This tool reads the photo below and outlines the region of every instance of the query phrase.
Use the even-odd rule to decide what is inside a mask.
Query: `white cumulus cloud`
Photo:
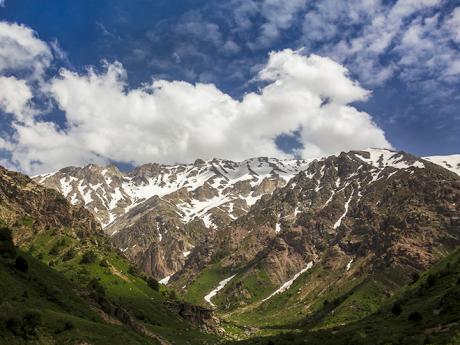
[[[42,78],[44,71],[48,68],[53,57],[49,46],[38,38],[33,30],[26,26],[14,23],[0,22],[0,73],[5,72],[18,72],[28,71],[28,76],[34,79],[38,79]]]
[[[237,160],[255,156],[267,156],[288,157],[273,141],[281,134],[299,132],[303,147],[298,153],[304,157],[320,156],[345,150],[369,147],[391,147],[384,135],[368,114],[358,110],[349,103],[366,100],[369,92],[350,79],[347,69],[330,59],[314,55],[304,56],[298,52],[288,49],[271,53],[267,63],[258,76],[264,84],[260,91],[246,94],[240,101],[221,91],[213,84],[191,84],[186,82],[158,80],[139,88],[129,89],[126,83],[126,72],[120,63],[108,64],[102,74],[90,69],[84,75],[63,69],[59,76],[49,82],[48,91],[66,117],[65,128],[58,128],[54,123],[35,120],[27,123],[15,122],[15,136],[7,143],[13,161],[22,169],[30,173],[38,173],[57,169],[67,165],[81,165],[91,162],[105,163],[112,160],[139,164],[149,162],[171,163],[191,161],[199,157],[204,158],[220,157]]]
[[[15,114],[18,120],[26,120],[29,114],[31,114],[31,110],[28,103],[32,97],[32,92],[29,87],[24,80],[19,80],[13,76],[7,77],[0,76],[0,109],[7,113]]]

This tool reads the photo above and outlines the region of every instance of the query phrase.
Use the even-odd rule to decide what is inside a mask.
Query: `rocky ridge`
[[[68,167],[56,172],[34,177],[36,181],[61,192],[71,203],[83,205],[93,213],[104,226],[105,232],[111,235],[113,242],[145,271],[166,283],[171,275],[181,270],[195,247],[208,242],[215,234],[216,230],[222,230],[232,223],[239,223],[256,203],[297,178],[305,172],[312,181],[308,192],[312,199],[308,201],[321,200],[321,207],[329,212],[328,217],[338,216],[333,225],[336,229],[346,217],[343,208],[354,204],[353,199],[368,192],[363,186],[371,185],[384,177],[383,171],[392,173],[413,168],[423,169],[426,165],[433,166],[428,160],[388,150],[368,149],[360,153],[352,152],[345,154],[346,158],[361,162],[349,167],[346,162],[335,165],[335,178],[326,163],[341,156],[307,160],[282,160],[266,158],[256,158],[241,162],[235,162],[215,159],[207,161],[197,160],[194,164],[170,166],[147,164],[126,173],[120,172],[115,166],[103,167],[89,165],[83,168]],[[305,205],[294,206],[291,214],[281,209],[273,226],[277,234],[289,220],[300,217]],[[358,181],[357,177],[363,175],[360,171],[365,166],[367,171],[366,179]],[[346,176],[336,175],[339,170],[348,169]],[[351,188],[351,180],[359,184]],[[441,159],[432,159],[442,165]],[[293,190],[297,189],[294,181]]]
[[[147,272],[160,279],[177,271],[181,268],[190,252],[207,234],[247,213],[251,206],[265,194],[269,194],[279,187],[284,185],[294,176],[308,167],[310,160],[281,160],[262,157],[239,162],[214,159],[209,161],[197,160],[193,164],[170,166],[151,164],[143,165],[128,173],[122,173],[115,166],[103,167],[89,165],[83,168],[69,167],[56,172],[33,177],[35,181],[60,192],[74,205],[83,205],[94,214],[103,226],[106,233],[112,236],[113,242],[129,257]]]

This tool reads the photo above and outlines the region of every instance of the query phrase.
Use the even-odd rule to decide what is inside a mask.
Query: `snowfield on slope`
[[[229,281],[233,279],[236,275],[237,274],[235,274],[219,282],[218,286],[205,296],[204,299],[207,302],[212,306],[215,307],[216,305],[210,300],[215,296],[216,296],[218,292],[224,288]]]

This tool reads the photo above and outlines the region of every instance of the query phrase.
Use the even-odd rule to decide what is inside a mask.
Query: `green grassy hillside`
[[[67,279],[62,275],[28,254],[14,248],[8,237],[8,233],[3,228],[0,233],[0,344],[76,344],[84,341],[94,344],[159,344],[159,342],[139,334],[116,320],[105,321],[103,316],[96,308],[92,306],[77,293],[81,288]]]
[[[293,330],[288,329],[276,336],[253,338],[237,344],[273,344],[280,345],[284,344],[359,345],[393,345],[406,344],[415,345],[430,344],[437,345],[446,344],[455,345],[460,344],[460,250],[457,250],[419,277],[415,275],[412,281],[373,314],[357,321],[331,327],[325,321],[333,314],[343,308],[343,304],[332,307],[327,303],[305,322],[304,326]]]
[[[167,308],[164,304],[173,297],[174,293],[161,287],[158,291],[148,286],[146,278],[141,276],[136,268],[112,248],[107,238],[101,234],[95,233],[83,238],[78,238],[71,229],[64,228],[43,231],[35,236],[23,249],[55,270],[61,273],[79,288],[88,290],[89,297],[95,299],[98,304],[103,306],[108,303],[106,312],[113,318],[120,319],[117,309],[121,309],[144,331],[178,344],[214,344],[218,341],[216,336],[204,333]],[[122,312],[121,318],[125,317]],[[130,323],[133,321],[124,321]]]

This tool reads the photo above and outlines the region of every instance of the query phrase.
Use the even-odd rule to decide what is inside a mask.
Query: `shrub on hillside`
[[[170,290],[169,293],[169,299],[173,300],[177,300],[177,295],[175,291],[176,290]]]
[[[35,335],[36,328],[41,324],[42,316],[38,311],[29,311],[24,314],[22,324],[22,328],[23,332],[27,335]]]
[[[105,296],[105,289],[100,283],[97,279],[93,279],[89,282],[88,287],[88,288],[95,292],[96,297],[101,297]]]
[[[16,316],[12,316],[5,321],[5,328],[11,332],[15,335],[20,335],[21,333],[21,327],[22,323],[20,318]]]
[[[65,238],[63,238],[61,239],[55,243],[49,252],[49,254],[55,256],[59,254],[61,249],[65,244]]]
[[[67,331],[71,330],[75,328],[75,326],[73,322],[69,320],[65,320],[64,323],[55,330],[55,334],[59,334],[64,332]]]
[[[422,315],[418,312],[413,312],[409,314],[408,319],[410,321],[418,322],[422,320],[423,319]]]
[[[135,266],[134,265],[130,265],[128,271],[128,273],[134,276],[139,276],[140,274],[140,273],[139,269]]]
[[[28,264],[27,260],[23,257],[22,256],[18,256],[15,261],[15,266],[19,271],[26,272],[28,271]]]
[[[93,251],[89,250],[83,254],[83,255],[81,259],[80,264],[91,264],[97,261],[97,256]]]
[[[435,285],[435,284],[437,280],[437,279],[436,275],[432,274],[429,274],[427,278],[426,283],[427,288],[429,288]]]
[[[395,302],[393,305],[391,310],[393,315],[399,316],[402,312],[402,308],[400,303],[399,302]]]
[[[21,318],[16,315],[11,316],[7,317],[2,317],[2,321],[4,328],[12,333],[17,336],[21,336],[25,339],[36,335],[36,330],[38,326],[42,323],[42,317],[41,313],[35,310],[30,310],[25,312]]]
[[[3,227],[1,228],[0,229],[0,256],[4,258],[13,258],[16,256],[16,252],[12,237],[11,231],[9,228]]]
[[[160,285],[158,281],[154,278],[153,277],[149,277],[147,280],[147,283],[149,287],[156,291],[159,291],[160,289]]]
[[[76,251],[72,248],[71,248],[63,255],[62,260],[64,261],[68,261],[74,258],[76,254]]]

